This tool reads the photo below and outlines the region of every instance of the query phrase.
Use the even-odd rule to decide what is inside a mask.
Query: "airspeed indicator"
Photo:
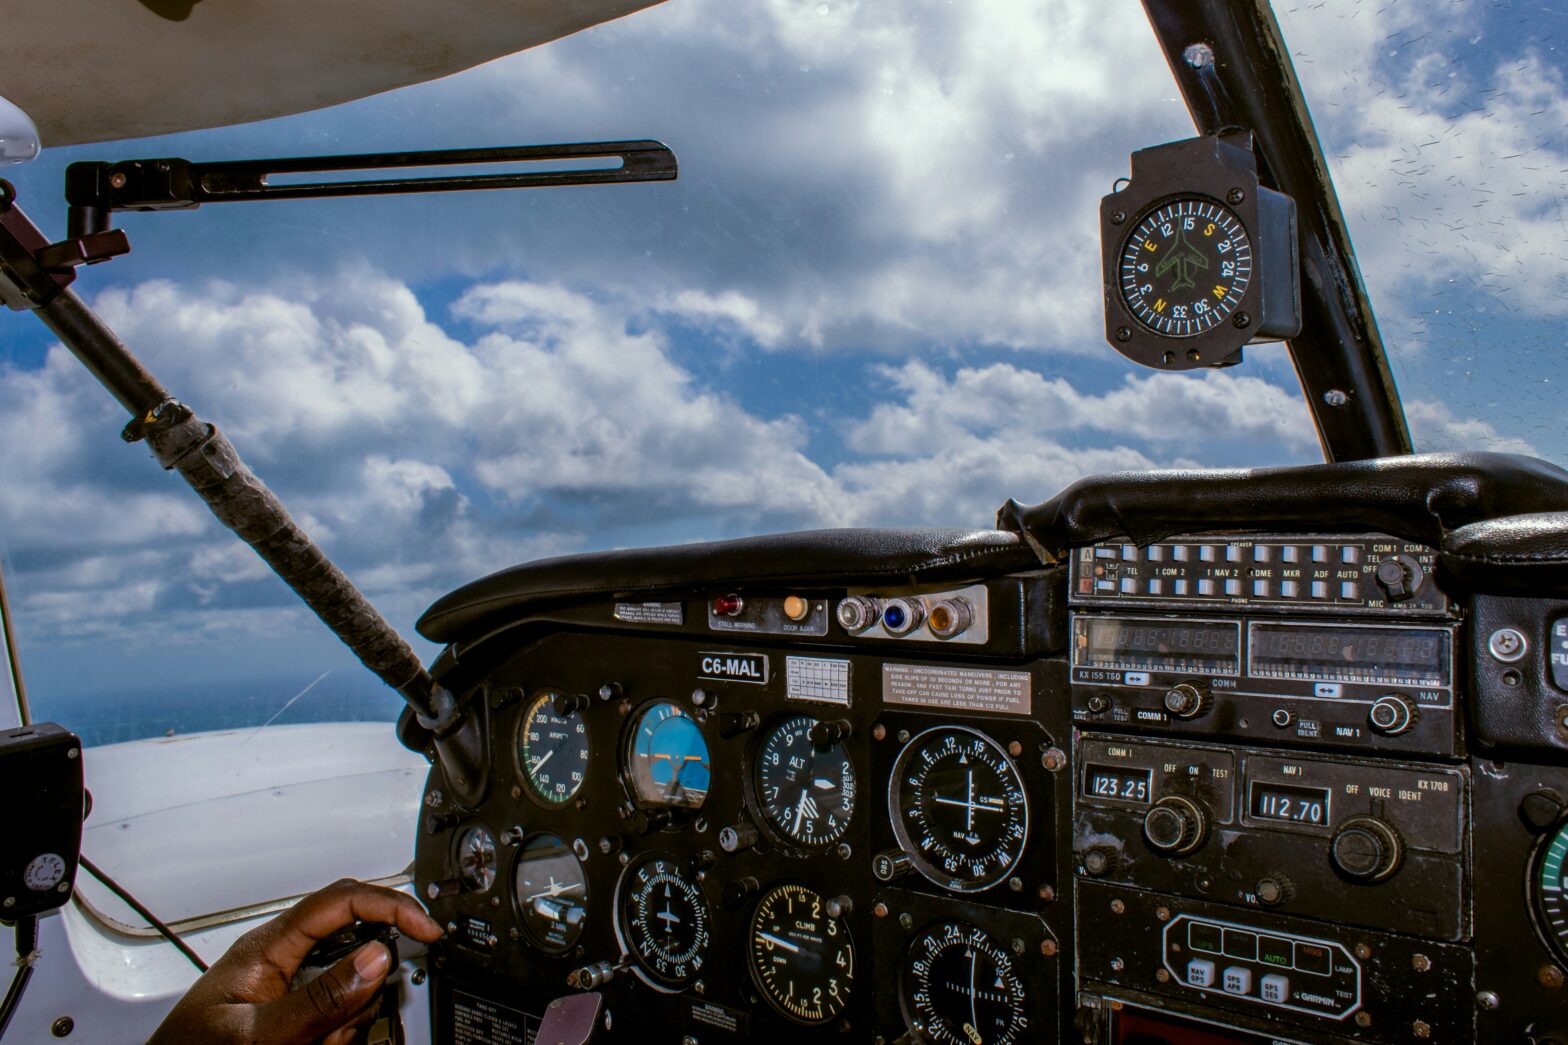
[[[1139,219],[1124,242],[1118,265],[1118,288],[1125,305],[1136,320],[1157,335],[1180,338],[1201,334],[1231,319],[1252,278],[1252,247],[1244,225],[1229,208],[1202,197],[1180,197],[1158,204]]]

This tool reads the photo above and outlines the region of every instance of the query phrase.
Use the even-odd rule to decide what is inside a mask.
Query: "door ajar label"
[[[768,660],[766,655],[751,653],[727,652],[701,652],[698,677],[711,679],[765,684],[768,680]]]

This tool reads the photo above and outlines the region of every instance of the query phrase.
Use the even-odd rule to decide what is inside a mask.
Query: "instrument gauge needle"
[[[780,947],[793,954],[799,954],[802,948],[782,938],[767,932],[759,933],[760,938],[777,946]]]

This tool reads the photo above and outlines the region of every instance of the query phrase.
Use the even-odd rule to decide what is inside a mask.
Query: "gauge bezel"
[[[1194,191],[1177,191],[1154,201],[1145,206],[1126,222],[1127,231],[1122,237],[1117,257],[1115,293],[1119,298],[1124,310],[1146,333],[1178,343],[1212,334],[1214,330],[1226,324],[1240,309],[1253,282],[1255,265],[1252,237],[1245,222],[1232,206],[1205,193]],[[1124,281],[1124,266],[1129,251],[1134,250],[1133,241],[1143,229],[1145,223],[1153,220],[1165,208],[1184,203],[1194,203],[1215,208],[1233,223],[1244,242],[1246,266],[1245,273],[1232,277],[1232,285],[1226,296],[1212,309],[1218,318],[1207,326],[1182,333],[1161,330],[1142,316],[1129,298]],[[1233,284],[1243,280],[1239,290]],[[1206,295],[1198,296],[1207,302]],[[1185,215],[1172,215],[1177,219]]]
[[[834,742],[844,753],[852,790],[850,811],[839,829],[832,837],[820,842],[804,842],[775,824],[767,812],[762,796],[762,759],[768,741],[787,723],[801,718],[814,725],[823,719],[807,712],[790,709],[770,719],[757,731],[754,741],[748,745],[741,769],[744,798],[747,810],[768,841],[786,855],[793,857],[813,856],[830,849],[841,842],[850,831],[860,813],[860,775],[849,749],[842,739]]]
[[[450,866],[454,869],[455,875],[464,892],[477,895],[488,895],[501,879],[502,869],[502,849],[495,831],[487,824],[477,819],[470,819],[465,821],[453,833],[450,845]],[[474,830],[482,830],[489,839],[493,856],[494,873],[490,884],[482,888],[476,888],[469,881],[462,868],[461,857],[464,842]]]
[[[586,867],[571,844],[562,836],[551,831],[537,831],[525,837],[520,845],[516,846],[510,862],[508,890],[514,915],[523,938],[537,950],[544,954],[557,955],[567,953],[580,942],[588,921],[587,913],[571,940],[558,947],[549,944],[539,938],[531,926],[518,889],[518,876],[530,844],[540,839],[549,838],[559,842],[565,852],[571,855],[579,871],[583,890],[583,904],[585,911],[591,913],[590,903],[592,892]]]
[[[979,894],[1002,885],[1023,861],[1031,843],[1032,823],[1028,792],[1023,773],[1001,744],[993,737],[977,729],[960,725],[940,725],[927,728],[909,739],[897,753],[888,779],[887,805],[891,827],[897,844],[909,857],[914,868],[927,880],[945,890],[962,895]],[[1013,776],[1020,799],[1023,835],[1010,859],[998,870],[978,881],[954,878],[929,860],[911,838],[903,821],[900,795],[907,760],[927,738],[940,733],[965,734],[978,739],[994,751]]]
[[[1526,864],[1526,904],[1531,922],[1539,939],[1558,964],[1568,966],[1568,938],[1556,934],[1546,922],[1544,913],[1541,909],[1540,878],[1553,843],[1561,838],[1568,847],[1568,818],[1563,818],[1546,831],[1536,843]],[[1568,878],[1568,853],[1564,854],[1562,877]],[[1568,917],[1568,900],[1564,900],[1565,917]]]
[[[632,972],[647,985],[663,993],[674,994],[683,992],[698,978],[713,950],[714,930],[713,906],[707,896],[703,882],[694,880],[682,870],[680,862],[671,852],[647,851],[626,865],[617,881],[612,909],[612,920],[617,944],[623,954],[632,957]],[[632,945],[626,922],[630,888],[634,876],[640,868],[660,859],[672,865],[674,876],[689,886],[700,903],[706,925],[707,943],[696,960],[695,966],[685,978],[678,979],[666,977],[649,967],[651,963],[641,951]]]
[[[898,1008],[906,1027],[921,1042],[930,1043],[936,1041],[928,1032],[920,1028],[921,1023],[912,1011],[910,982],[913,951],[917,943],[938,929],[950,925],[960,928],[959,944],[968,941],[978,934],[984,937],[993,951],[1008,961],[1012,974],[1021,991],[1014,1001],[1013,1010],[1022,1016],[1024,1023],[1013,1036],[1012,1041],[1028,1040],[1031,1028],[1030,1015],[1029,984],[1004,945],[999,942],[995,934],[983,927],[955,917],[945,917],[931,921],[910,934],[900,961],[897,986]]]
[[[530,718],[541,705],[553,702],[554,698],[566,694],[563,690],[551,687],[542,687],[533,692],[521,705],[511,732],[511,756],[514,770],[522,786],[522,791],[534,804],[551,811],[561,810],[571,805],[581,794],[588,781],[594,760],[592,750],[592,729],[580,709],[570,713],[583,724],[585,740],[589,754],[583,765],[583,780],[564,798],[557,802],[542,793],[523,762],[522,737]]]
[[[745,944],[746,964],[753,984],[762,998],[775,1013],[800,1026],[818,1028],[827,1026],[843,1015],[848,1008],[855,983],[855,950],[853,936],[846,918],[832,918],[826,911],[827,899],[813,887],[798,882],[788,881],[775,884],[761,894],[748,917]],[[758,930],[758,920],[767,902],[790,890],[798,890],[816,898],[821,905],[823,920],[837,923],[849,956],[849,970],[846,976],[847,984],[838,1007],[820,1019],[807,1019],[789,1011],[775,997],[775,991],[767,985],[759,969],[755,946]]]
[[[672,813],[695,814],[705,806],[713,789],[714,777],[713,754],[715,747],[709,737],[703,721],[674,698],[656,696],[640,703],[629,711],[619,749],[619,774],[623,790],[636,808],[666,810]],[[701,737],[706,754],[709,785],[704,791],[702,799],[694,805],[665,803],[644,797],[639,791],[634,770],[637,739],[639,728],[649,714],[659,705],[667,705],[691,723]]]

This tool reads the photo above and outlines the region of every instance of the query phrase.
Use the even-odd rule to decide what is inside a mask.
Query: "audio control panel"
[[[1073,557],[1069,596],[1074,604],[1088,606],[1230,606],[1277,612],[1412,617],[1446,617],[1455,607],[1432,578],[1437,556],[1432,548],[1384,535],[1349,534],[1329,536],[1274,536],[1250,538],[1202,535],[1147,544],[1101,543],[1079,549]]]

